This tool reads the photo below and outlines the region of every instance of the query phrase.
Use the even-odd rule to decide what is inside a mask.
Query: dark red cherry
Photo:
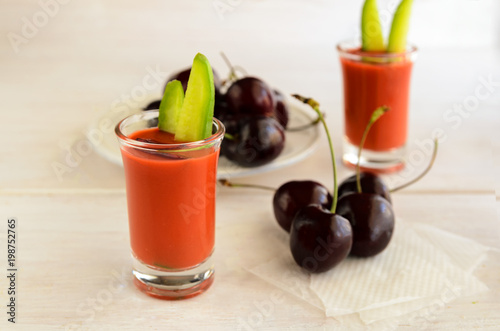
[[[147,105],[147,106],[143,108],[143,111],[156,110],[158,110],[160,106],[161,100],[156,100],[151,102]],[[158,126],[158,118],[148,119],[148,124],[150,127],[154,127]]]
[[[273,198],[273,208],[275,217],[279,225],[288,232],[290,232],[290,228],[293,220],[298,210],[311,204],[321,205],[324,209],[330,209],[333,201],[332,197],[327,188],[318,182],[307,180],[303,181],[290,181],[280,186],[276,191]]]
[[[229,110],[233,114],[257,115],[268,116],[273,116],[276,102],[275,104],[274,94],[271,88],[264,82],[258,78],[250,77],[246,77],[232,83],[226,92],[225,97]]]
[[[143,152],[149,154],[161,157],[161,158],[165,158],[175,160],[186,159],[186,157],[184,156],[172,153],[168,153],[154,150],[144,149]],[[151,144],[163,144],[162,142],[154,139],[138,137],[134,139],[139,142]]]
[[[174,74],[167,78],[167,83],[173,80],[177,80],[181,82],[182,85],[185,93],[186,89],[187,91],[187,85],[189,78],[191,67],[187,68]]]
[[[224,94],[220,94],[216,96],[214,106],[214,117],[215,117],[220,120],[224,123],[224,122],[223,118],[228,114],[227,103],[225,100],[225,96]]]
[[[134,139],[140,142],[143,142],[153,144],[160,144],[162,143],[158,141],[153,139],[143,138],[138,137],[138,138]]]
[[[346,258],[351,249],[353,238],[350,222],[338,214],[334,214],[318,205],[309,205],[299,210],[296,215],[292,223],[290,234],[290,246],[293,257],[297,264],[312,273],[318,273],[326,271],[334,267]]]
[[[363,194],[364,193],[372,193],[380,195],[388,201],[391,202],[390,191],[386,184],[383,182],[382,178],[373,173],[367,172],[360,172],[360,181]],[[345,195],[352,193],[357,193],[356,175],[352,175],[343,181],[339,186],[338,190],[338,194],[339,198]]]
[[[220,120],[224,124],[225,130],[225,137],[223,141],[220,150],[220,156],[226,156],[230,161],[233,156],[237,147],[240,142],[239,137],[240,123],[241,117],[237,116],[230,115],[226,112],[222,111],[219,116],[214,116]],[[228,156],[225,155],[227,150]]]
[[[395,222],[394,212],[390,203],[379,195],[371,193],[352,193],[344,196],[338,200],[336,213],[349,220],[352,227],[353,235],[353,242],[351,255],[362,257],[368,257],[376,255],[383,251],[389,243],[393,233]]]
[[[286,103],[286,101],[282,93],[276,90],[273,90],[276,102],[276,105],[274,111],[274,116],[282,126],[286,129],[289,121],[289,112],[288,107]]]
[[[273,118],[262,116],[246,116],[242,117],[225,117],[224,121],[226,128],[227,138],[223,141],[220,152],[230,160],[244,167],[254,167],[266,164],[277,158],[283,149],[285,142],[285,136],[283,127]]]
[[[150,102],[148,105],[143,108],[144,111],[152,110],[156,110],[159,109],[161,101],[162,100],[157,100]]]

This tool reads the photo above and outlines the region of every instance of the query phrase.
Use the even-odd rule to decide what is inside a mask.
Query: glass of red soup
[[[410,81],[413,64],[417,55],[417,48],[410,45],[404,53],[369,52],[361,51],[360,43],[352,42],[342,42],[336,46],[340,56],[343,77],[344,111],[345,132],[343,146],[343,162],[349,166],[355,166],[358,161],[358,151],[361,138],[373,111],[380,106],[387,106],[391,109],[379,119],[372,127],[366,139],[360,161],[361,168],[377,172],[392,172],[404,168],[405,147],[407,140]]]
[[[141,290],[151,296],[164,299],[179,299],[191,297],[203,292],[213,283],[214,267],[211,258],[214,250],[215,230],[215,204],[217,168],[220,147],[225,131],[223,124],[214,117],[212,135],[206,139],[193,142],[179,142],[174,140],[174,135],[157,129],[158,111],[150,111],[127,117],[117,125],[115,131],[119,139],[125,173],[131,250],[132,250],[134,283]]]

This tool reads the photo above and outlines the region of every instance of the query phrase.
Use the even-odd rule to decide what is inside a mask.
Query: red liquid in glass
[[[409,59],[396,59],[392,62],[381,63],[366,62],[340,57],[343,73],[345,128],[345,133],[348,140],[352,145],[359,146],[364,130],[373,112],[376,108],[384,105],[390,107],[390,111],[385,114],[372,126],[363,148],[375,151],[387,151],[404,146],[407,138],[409,90],[412,63]],[[353,50],[353,54],[359,53]]]
[[[210,256],[214,248],[215,230],[215,195],[216,173],[219,151],[208,148],[200,149],[194,157],[191,150],[189,158],[171,157],[148,151],[142,151],[121,147],[126,179],[131,248],[135,257],[147,265],[167,269],[181,269],[193,267],[201,263]],[[165,144],[179,143],[173,141],[173,135],[153,128],[133,132],[128,138],[152,139]]]

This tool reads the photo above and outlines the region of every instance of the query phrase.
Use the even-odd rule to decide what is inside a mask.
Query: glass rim
[[[414,59],[418,52],[418,48],[414,44],[408,43],[405,51],[398,53],[388,53],[384,52],[378,53],[362,51],[361,48],[361,40],[352,39],[350,40],[346,40],[339,42],[336,46],[337,51],[342,55],[349,58],[359,58],[364,57],[384,59],[399,58],[409,58]],[[360,49],[355,54],[351,53],[352,49]]]
[[[146,121],[158,118],[159,114],[159,110],[149,110],[139,113],[130,115],[122,119],[115,127],[115,132],[120,142],[135,148],[151,150],[163,150],[184,151],[202,148],[215,143],[223,138],[225,131],[225,127],[221,121],[214,117],[212,119],[212,125],[215,125],[216,129],[215,133],[205,139],[190,142],[186,142],[167,144],[143,142],[132,139],[122,132],[123,127],[128,124],[137,122],[142,120]]]

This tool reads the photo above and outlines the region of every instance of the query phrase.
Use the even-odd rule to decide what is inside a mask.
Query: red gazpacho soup
[[[133,255],[144,264],[161,269],[186,269],[200,264],[212,254],[215,237],[215,196],[216,174],[219,152],[219,148],[202,148],[185,153],[181,152],[170,153],[169,151],[128,148],[122,146],[122,155],[125,171],[131,246]],[[128,138],[141,141],[165,144],[178,144],[170,133],[161,131],[157,128],[148,128],[131,133]]]
[[[363,56],[355,56],[365,54],[356,49],[349,52],[353,57],[345,56],[340,57],[343,74],[345,133],[346,137],[351,144],[357,146],[359,145],[365,128],[373,111],[380,106],[387,106],[391,109],[375,123],[368,134],[364,148],[373,151],[387,151],[404,146],[407,138],[409,90],[411,72],[413,64],[412,60],[404,56],[391,59],[382,59],[377,63],[376,58],[366,60]]]

